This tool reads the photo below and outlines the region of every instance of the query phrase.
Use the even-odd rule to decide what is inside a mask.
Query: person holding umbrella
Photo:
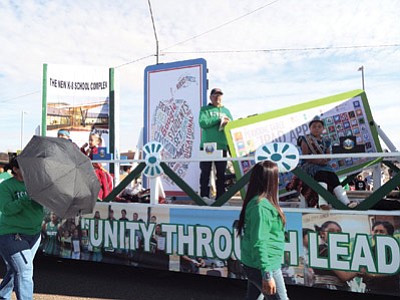
[[[39,246],[41,238],[40,235],[42,222],[44,215],[44,211],[42,206],[31,199],[27,193],[22,174],[15,156],[10,163],[10,167],[12,171],[13,177],[2,182],[0,186],[0,254],[6,265],[7,271],[0,285],[0,299],[11,299],[11,295],[14,289],[17,299],[33,299],[33,260]]]

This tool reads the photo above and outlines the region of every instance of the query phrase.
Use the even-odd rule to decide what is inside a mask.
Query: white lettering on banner
[[[288,238],[286,243],[285,244],[285,252],[289,253],[290,260],[289,258],[289,264],[292,265],[296,266],[299,264],[298,260],[299,256],[298,241],[298,232],[296,231],[288,231],[287,234],[288,234]]]
[[[350,242],[349,235],[344,233],[330,233],[328,239],[328,257],[319,257],[318,248],[318,234],[309,232],[309,257],[310,267],[316,268],[344,270],[358,272],[361,267],[365,267],[369,272],[383,274],[397,274],[400,269],[400,246],[396,238],[389,236],[376,236],[375,249],[376,260],[373,259],[373,254],[368,241],[368,236],[359,234],[355,238],[353,244],[353,252],[351,256],[351,260],[346,260],[346,256],[350,256],[349,246]]]
[[[178,255],[186,255],[200,257],[217,257],[221,259],[227,259],[233,254],[240,259],[240,240],[235,231],[233,234],[228,228],[222,227],[218,227],[213,231],[210,227],[204,226],[190,226],[170,224],[161,224],[161,230],[165,235],[165,250],[168,255],[173,253],[175,243]],[[135,250],[139,247],[136,241],[139,237],[143,239],[144,251],[150,251],[150,241],[155,229],[155,224],[151,223],[148,225],[143,222],[82,219],[82,228],[89,229],[90,235],[90,241],[93,246],[101,246],[117,249],[126,249]],[[125,233],[129,236],[129,242],[125,244]],[[288,250],[294,253],[298,250]],[[291,236],[295,236],[295,232],[292,232]]]
[[[357,234],[357,242],[354,246],[352,253],[352,258],[351,269],[354,270],[360,270],[362,266],[367,268],[368,272],[372,273],[376,273],[376,268],[371,248],[369,243],[369,239],[368,235],[363,235],[359,234],[358,236]]]
[[[328,268],[328,259],[326,258],[320,258],[318,255],[319,246],[318,243],[318,234],[314,232],[310,232],[308,236],[309,240],[309,263],[311,267],[320,268],[324,268],[324,269]]]
[[[151,223],[147,226],[146,225],[144,222],[140,222],[139,224],[141,232],[142,232],[144,241],[144,250],[149,252],[150,250],[150,243],[152,234],[155,228],[155,225],[157,224]]]
[[[135,250],[136,250],[139,245],[137,245],[136,241],[138,237],[136,235],[139,230],[139,223],[137,222],[126,222],[126,230],[129,230],[129,245],[130,249]]]
[[[99,247],[102,244],[103,240],[103,222],[102,222],[98,220],[91,220],[90,223],[90,239],[91,245],[95,247]],[[97,234],[97,238],[96,236]]]
[[[343,270],[349,270],[350,266],[349,261],[340,258],[349,256],[349,243],[350,239],[348,234],[343,234],[329,233],[328,236],[328,244],[332,247],[329,247],[329,257],[330,267],[334,269]]]
[[[121,249],[126,249],[126,245],[127,246],[125,242],[125,234],[123,234],[121,233],[125,233],[125,222],[120,222],[120,232],[121,234],[119,234],[119,245]]]
[[[187,233],[185,236],[185,226],[181,225],[178,225],[178,240],[177,238],[178,249],[177,251],[178,255],[184,255],[195,256],[194,249],[194,226],[187,225]],[[185,251],[185,245],[187,245],[187,251]]]
[[[107,247],[117,248],[118,246],[117,240],[118,236],[118,221],[111,221],[113,222],[108,221],[106,222],[104,222],[104,245],[107,249]]]
[[[173,233],[176,233],[177,231],[177,225],[171,224],[162,224],[161,227],[161,231],[165,233],[166,235],[166,253],[168,254],[172,254],[173,249],[172,248],[172,241],[173,241],[172,237]]]
[[[196,253],[204,253],[204,256],[209,257],[213,257],[213,252],[211,248],[211,243],[213,235],[211,228],[208,227],[198,226],[196,228],[197,241],[196,248]]]
[[[213,243],[216,256],[221,259],[227,259],[231,255],[232,249],[232,240],[231,233],[227,228],[223,227],[218,227],[220,228],[217,228],[214,234],[214,243]]]
[[[379,273],[392,274],[399,272],[400,266],[400,249],[399,242],[395,238],[388,236],[376,236],[376,250],[378,270]]]
[[[370,237],[364,234],[357,234],[354,239],[350,239],[350,235],[346,233],[328,233],[327,257],[320,257],[319,252],[319,237],[317,232],[309,232],[309,266],[313,268],[342,270],[358,272],[365,267],[369,273],[390,274],[398,274],[400,267],[400,246],[396,238],[389,236],[376,236],[374,248],[377,253],[374,253],[369,241]],[[161,224],[161,230],[165,235],[165,250],[167,254],[173,254],[175,250],[178,255],[186,255],[196,257],[203,257],[218,258],[226,261],[232,254],[240,260],[240,239],[237,235],[237,231],[225,227],[211,228],[207,226],[172,224]],[[145,251],[149,252],[151,248],[151,238],[154,233],[156,224],[130,221],[117,221],[89,219],[82,219],[82,229],[89,229],[90,244],[95,247],[102,246],[106,248],[134,250],[138,249],[139,245],[136,241],[141,240]],[[299,266],[299,231],[292,230],[287,232],[287,240],[285,244],[285,256],[291,266]],[[126,244],[124,238],[129,236]]]

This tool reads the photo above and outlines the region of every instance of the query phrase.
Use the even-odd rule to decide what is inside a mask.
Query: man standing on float
[[[201,108],[199,116],[199,124],[202,130],[201,149],[202,151],[204,143],[216,143],[217,147],[217,150],[222,150],[223,154],[223,158],[227,156],[228,148],[228,144],[223,129],[229,121],[233,120],[232,116],[229,110],[222,105],[223,91],[218,88],[211,89],[210,97],[211,103]],[[200,196],[208,200],[210,192],[209,184],[210,178],[210,174],[212,167],[212,161],[205,162],[200,162],[201,175],[200,178]],[[225,173],[227,162],[225,161],[215,161],[216,175],[216,190],[217,188],[216,199],[218,199],[225,191],[224,183],[225,179]]]

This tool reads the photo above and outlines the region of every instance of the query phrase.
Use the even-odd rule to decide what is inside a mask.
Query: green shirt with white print
[[[34,235],[40,232],[44,214],[43,207],[28,196],[24,182],[19,181],[13,177],[4,181],[0,185],[0,235],[9,234],[17,234],[15,233],[30,235]]]

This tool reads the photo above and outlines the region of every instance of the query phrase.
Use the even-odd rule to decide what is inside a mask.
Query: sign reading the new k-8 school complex
[[[44,64],[43,69],[43,82],[42,135],[52,136],[56,136],[58,130],[63,129],[69,130],[73,141],[80,146],[88,141],[89,132],[93,131],[100,134],[103,140],[103,146],[107,147],[109,139],[110,121],[110,92],[113,85],[113,80],[112,73],[108,67],[81,66],[53,64]]]

